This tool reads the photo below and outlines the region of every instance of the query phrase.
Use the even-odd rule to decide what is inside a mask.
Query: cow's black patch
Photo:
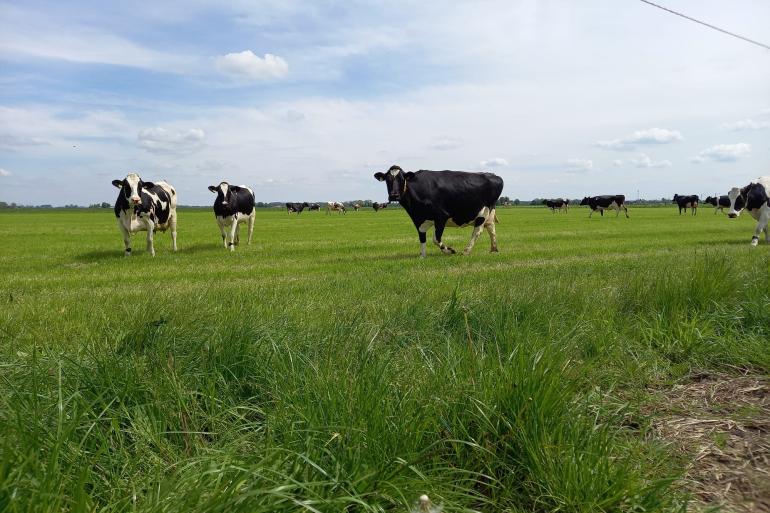
[[[210,186],[209,190],[218,193],[213,206],[214,213],[216,217],[230,217],[236,214],[242,214],[249,216],[254,212],[255,206],[255,199],[253,194],[248,188],[244,187],[230,185],[223,181],[219,186]],[[228,185],[226,197],[221,187],[222,183]]]

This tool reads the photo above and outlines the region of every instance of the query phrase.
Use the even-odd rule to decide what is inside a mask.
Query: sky
[[[206,186],[224,181],[252,186],[258,201],[386,200],[386,187],[371,176],[396,164],[407,170],[442,169],[495,172],[505,180],[503,195],[513,198],[562,197],[624,193],[629,199],[670,197],[674,194],[716,194],[770,172],[770,51],[633,0],[374,1],[202,0],[175,2],[0,0],[0,201],[54,205],[114,202],[118,192],[110,183],[135,170],[147,181],[165,179],[176,187],[182,205],[206,205],[215,199]],[[665,6],[769,45],[770,2],[763,0],[660,0]]]

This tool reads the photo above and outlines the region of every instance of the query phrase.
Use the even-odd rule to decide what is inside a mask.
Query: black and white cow
[[[358,212],[362,207],[361,204],[357,203],[356,203],[353,205],[354,211]]]
[[[434,243],[446,254],[454,254],[455,250],[443,243],[441,239],[446,226],[461,226],[474,225],[471,238],[463,253],[469,255],[482,229],[486,229],[491,239],[491,252],[497,252],[495,225],[496,219],[495,205],[503,189],[503,179],[491,173],[477,173],[445,170],[441,171],[420,170],[415,172],[405,172],[398,166],[393,165],[387,172],[378,172],[374,174],[375,179],[386,182],[389,201],[398,201],[408,213],[418,232],[421,247],[420,256],[424,258],[426,254],[426,232],[432,225],[434,229]]]
[[[346,214],[346,207],[342,203],[334,201],[327,202],[326,213],[329,214],[333,211],[337,211],[339,213]]]
[[[625,204],[625,195],[601,195],[603,196],[584,197],[580,204],[581,206],[588,205],[591,210],[589,217],[590,218],[594,212],[598,210],[603,217],[603,210],[612,208],[616,210],[616,217],[618,217],[621,209],[625,211],[625,215],[628,219],[628,210]]]
[[[320,211],[320,205],[316,203],[310,203],[312,204],[308,204],[307,209],[310,211]]]
[[[294,213],[300,214],[305,208],[309,207],[308,202],[298,203],[287,202],[286,204],[287,214]]]
[[[207,187],[210,191],[217,194],[213,207],[214,213],[221,232],[224,247],[234,251],[234,246],[239,244],[239,225],[248,221],[248,239],[247,244],[251,243],[256,211],[255,206],[255,197],[253,191],[245,186],[235,186],[222,181],[219,185]]]
[[[708,196],[704,202],[715,207],[714,209],[714,213],[716,216],[717,211],[724,212],[724,208],[729,210],[730,206],[730,199],[728,195],[722,195],[718,197],[714,196]],[[743,209],[743,202],[742,198],[738,197],[736,201],[737,209]]]
[[[123,236],[125,247],[125,256],[131,256],[131,234],[141,231],[147,231],[147,251],[155,257],[154,242],[154,232],[159,231],[164,232],[170,228],[171,232],[173,252],[177,250],[177,195],[174,187],[164,181],[152,182],[144,182],[137,173],[131,172],[122,180],[113,180],[112,184],[120,190],[114,207],[114,211],[119,228]]]
[[[697,210],[699,201],[698,195],[681,195],[675,194],[673,198],[672,202],[677,204],[679,209],[680,216],[684,210],[685,214],[688,208],[690,208],[693,216],[697,214]]]
[[[541,202],[547,207],[551,209],[554,214],[557,210],[561,211],[563,209],[565,213],[567,213],[569,204],[569,200],[560,198],[556,199],[546,199]]]
[[[385,202],[384,203],[372,202],[372,207],[376,213],[379,210],[384,209],[388,207],[389,203]]]
[[[728,194],[730,201],[730,209],[728,213],[728,217],[736,219],[744,208],[749,211],[750,214],[757,222],[754,234],[751,241],[751,246],[756,246],[759,241],[759,236],[764,230],[765,236],[765,240],[770,243],[770,228],[768,224],[770,221],[770,176],[759,177],[756,182],[753,182],[742,188],[732,188]],[[738,201],[742,200],[743,206]]]

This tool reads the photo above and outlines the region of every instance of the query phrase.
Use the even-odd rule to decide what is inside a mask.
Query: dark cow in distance
[[[309,207],[308,202],[298,203],[287,202],[285,205],[287,210],[287,214],[294,213],[300,214],[305,208]]]
[[[595,211],[599,210],[602,217],[604,210],[612,208],[616,210],[616,217],[618,217],[621,209],[625,211],[625,215],[628,219],[628,210],[625,204],[625,195],[602,195],[600,196],[584,197],[579,205],[583,206],[586,205],[590,207],[591,211],[588,218],[590,218]]]
[[[379,210],[387,208],[389,204],[386,202],[383,203],[373,202],[372,207],[376,213]]]
[[[684,210],[685,214],[688,208],[690,208],[693,216],[697,214],[697,210],[699,201],[698,195],[683,195],[675,194],[673,198],[672,202],[677,204],[679,209],[680,216]]]
[[[122,180],[113,180],[112,185],[120,189],[114,208],[119,228],[123,236],[125,248],[125,256],[131,256],[131,234],[141,231],[147,231],[147,251],[155,257],[154,242],[154,232],[159,231],[163,232],[171,228],[172,247],[173,251],[177,251],[177,195],[174,187],[164,181],[150,182],[143,181],[137,173],[131,172]]]
[[[565,213],[567,213],[569,204],[569,200],[559,198],[557,199],[546,199],[542,201],[542,204],[551,209],[554,214],[557,210],[561,211],[563,209]]]
[[[723,213],[725,208],[729,210],[730,206],[730,199],[728,195],[722,195],[717,197],[715,196],[708,196],[704,202],[714,207],[714,215],[719,211]],[[738,197],[737,202],[737,209],[743,209],[742,198]]]
[[[398,166],[394,165],[386,172],[376,172],[374,178],[387,184],[388,201],[398,201],[407,212],[417,229],[421,247],[420,255],[423,259],[426,255],[426,232],[432,225],[434,229],[434,242],[444,254],[454,254],[455,250],[443,243],[441,239],[446,226],[463,226],[474,225],[471,238],[463,253],[469,255],[482,229],[486,229],[491,239],[491,252],[497,252],[495,225],[496,219],[495,205],[503,189],[503,179],[491,173],[476,173],[450,170],[438,171],[421,170],[414,172],[405,172]]]
[[[310,203],[312,204],[308,204],[307,209],[310,211],[320,211],[320,205],[316,203]]]
[[[217,195],[213,207],[214,212],[221,234],[224,247],[234,251],[234,246],[239,245],[239,225],[248,222],[248,237],[247,244],[251,243],[256,211],[254,192],[248,187],[243,185],[239,186],[231,185],[225,181],[216,186],[212,185],[207,188]]]
[[[728,217],[733,218],[737,218],[744,209],[748,210],[750,214],[757,222],[754,234],[751,241],[751,246],[757,246],[760,234],[764,231],[766,242],[770,243],[770,203],[770,176],[764,176],[742,188],[733,188],[729,191],[728,196],[730,200],[730,209],[728,213]]]

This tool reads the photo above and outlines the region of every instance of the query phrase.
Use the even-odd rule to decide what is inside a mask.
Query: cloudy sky
[[[371,176],[395,163],[406,169],[491,170],[505,178],[504,195],[517,198],[615,193],[652,198],[682,193],[712,194],[770,172],[770,52],[633,0],[378,1],[200,0],[165,2],[26,0],[0,4],[0,200],[20,203],[83,204],[114,200],[116,191],[109,182],[135,169],[147,180],[165,178],[177,187],[183,204],[209,204],[213,199],[205,187],[223,180],[251,185],[260,201],[386,199],[385,187]],[[770,2],[764,0],[659,0],[667,6],[769,45]]]

